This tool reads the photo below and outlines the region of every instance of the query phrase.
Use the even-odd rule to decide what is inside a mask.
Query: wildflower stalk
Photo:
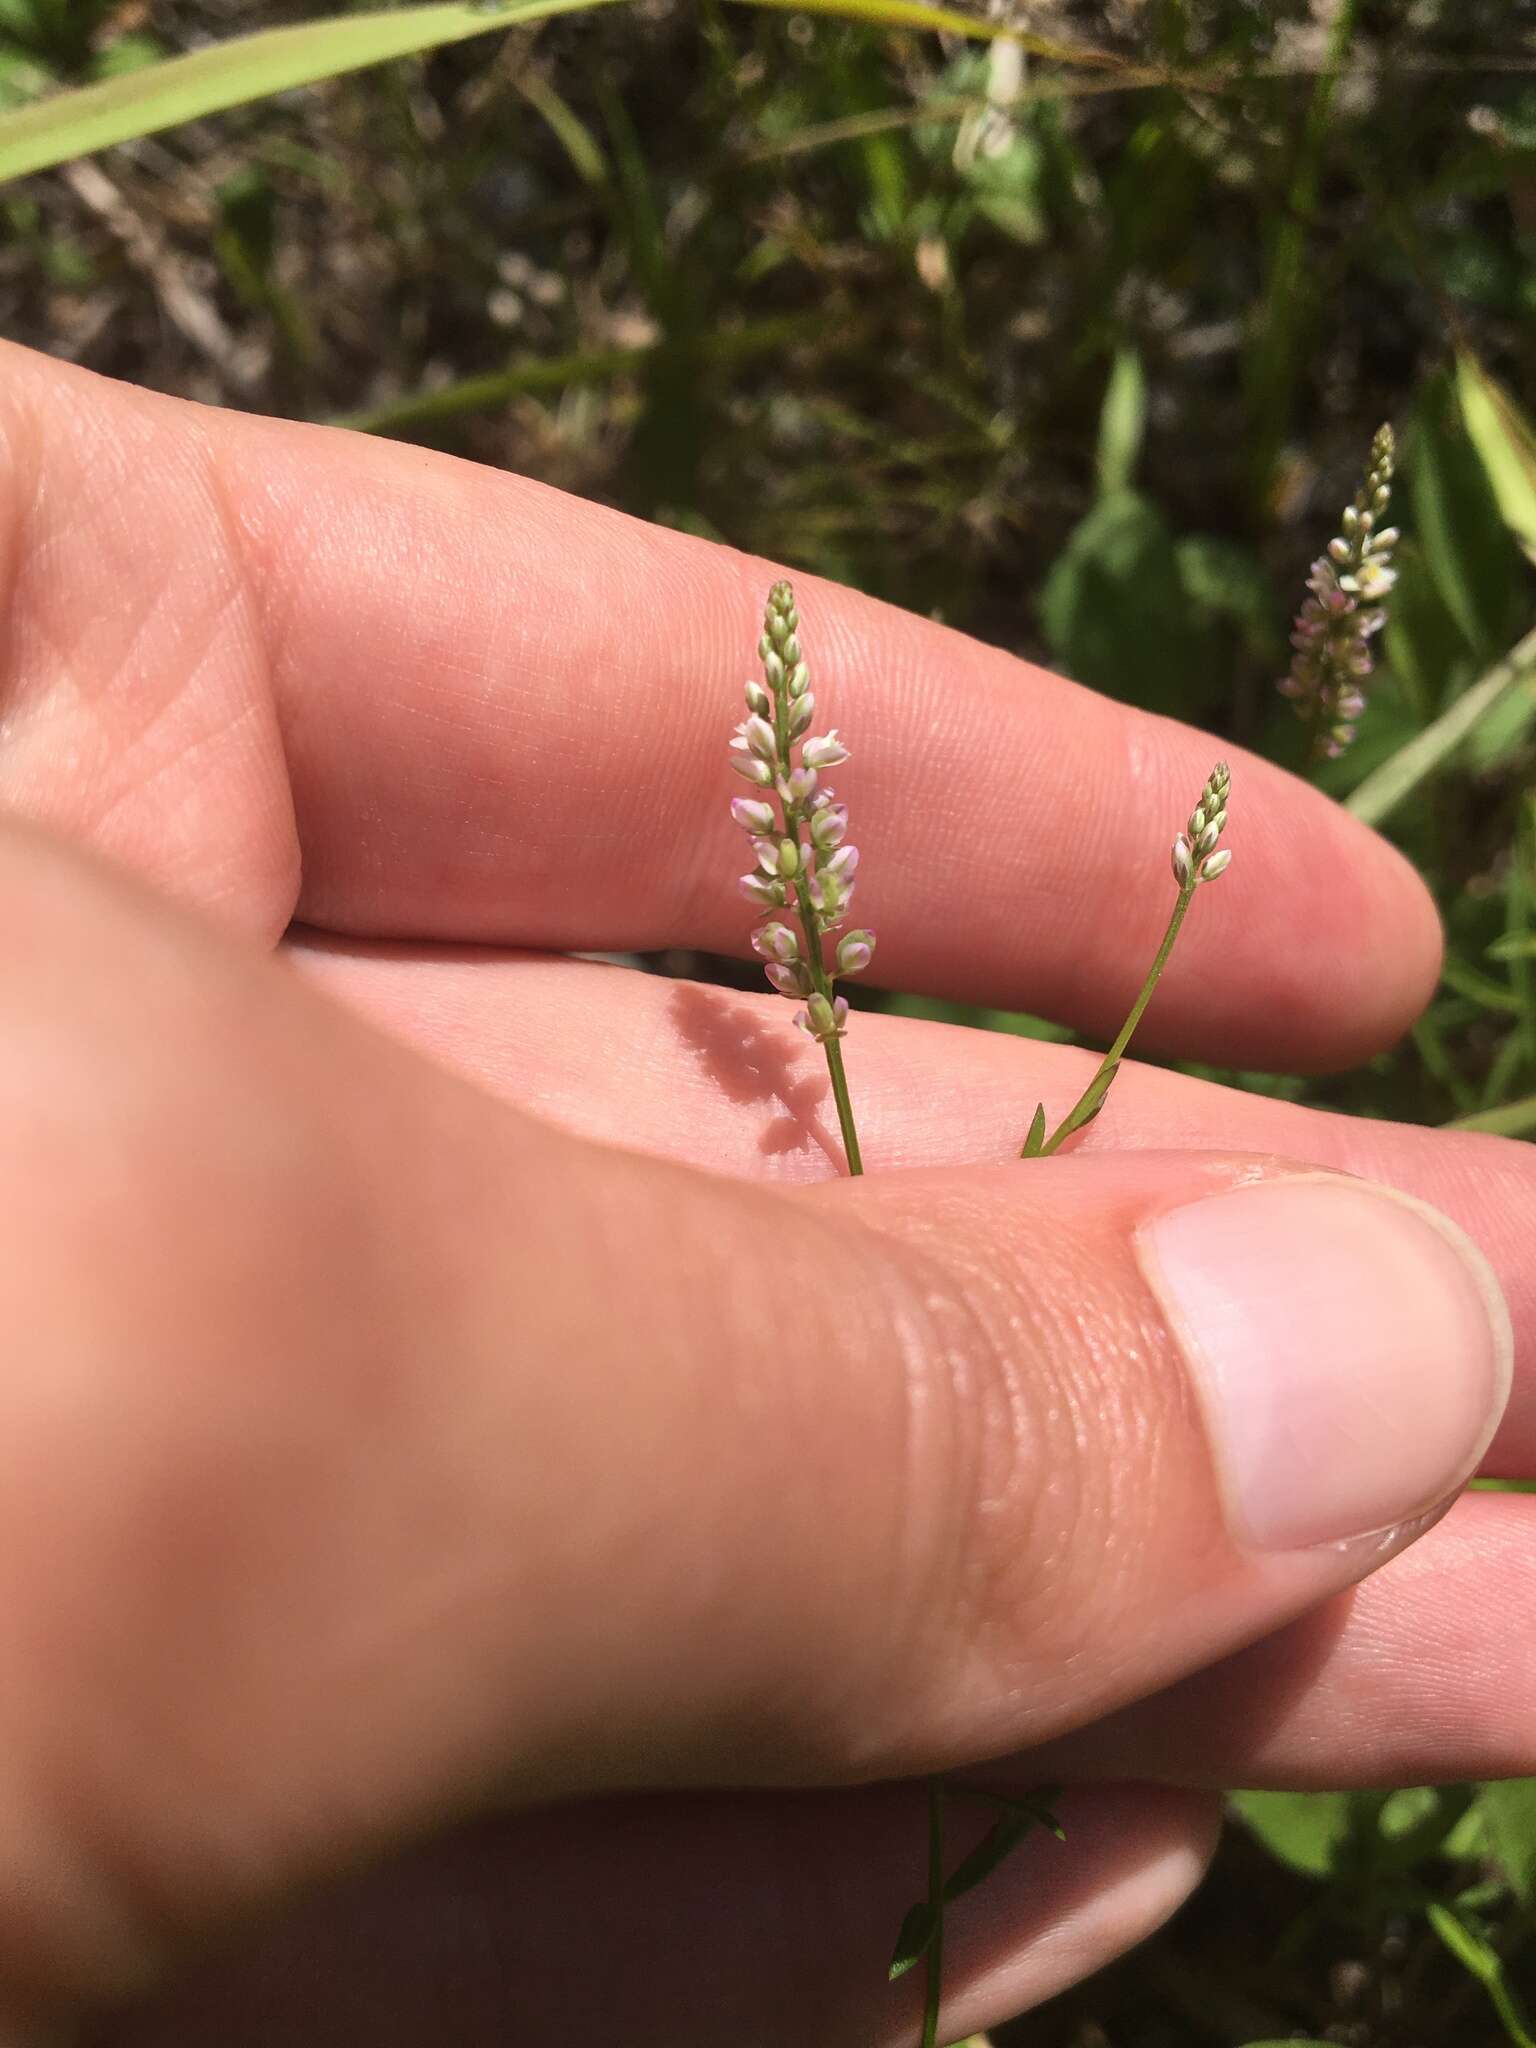
[[[1397,580],[1390,557],[1400,535],[1386,521],[1396,458],[1392,427],[1383,425],[1373,438],[1368,471],[1351,504],[1343,512],[1340,530],[1308,572],[1307,593],[1293,625],[1291,668],[1277,686],[1311,730],[1310,762],[1339,758],[1356,736],[1357,722],[1366,707],[1366,685],[1374,669],[1372,642],[1386,621],[1385,601]]]
[[[920,2048],[938,2048],[938,2023],[942,1993],[945,1877],[944,1864],[944,1786],[939,1778],[930,1776],[927,1781],[927,1799],[929,1848],[928,1871],[929,1883],[928,1902],[933,1918],[933,1932],[927,1949],[924,2011]]]
[[[1217,878],[1231,862],[1230,849],[1218,849],[1217,842],[1226,823],[1231,774],[1225,762],[1218,763],[1208,779],[1184,832],[1175,839],[1171,862],[1179,893],[1154,960],[1121,1028],[1085,1090],[1057,1127],[1048,1134],[1044,1104],[1039,1105],[1020,1154],[1027,1159],[1055,1154],[1065,1141],[1097,1116],[1112,1085],[1119,1066],[1164,971],[1199,885]]]
[[[845,922],[853,899],[859,851],[846,840],[848,811],[820,781],[820,772],[849,758],[836,732],[806,737],[815,705],[798,639],[798,615],[790,585],[779,581],[769,593],[759,651],[765,679],[746,683],[747,714],[731,741],[732,765],[757,793],[733,800],[732,816],[750,836],[758,865],[740,880],[740,888],[769,919],[753,934],[752,947],[765,959],[767,976],[779,993],[804,1001],[794,1021],[823,1047],[850,1175],[862,1175],[863,1165],[841,1046],[849,1011],[847,1000],[836,993],[836,977],[863,972],[873,956],[874,933],[862,929],[843,933],[827,959],[827,941]],[[792,908],[798,931],[772,913]]]

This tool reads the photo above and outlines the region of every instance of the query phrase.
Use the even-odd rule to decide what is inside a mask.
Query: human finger
[[[102,2027],[91,2048],[318,2047],[349,2041],[404,2048],[449,2040],[468,2048],[515,2039],[531,2048],[598,2048],[620,2023],[629,2048],[849,2048],[906,2048],[918,2036],[922,1971],[887,1984],[895,1928],[925,1886],[926,1820],[920,1786],[815,1793],[652,1795],[495,1820],[421,1846],[248,1934],[163,1997]],[[1199,1879],[1213,1846],[1220,1807],[1210,1796],[1131,1786],[1069,1792],[1059,1803],[1065,1839],[1036,1836],[947,1913],[942,2038],[957,2041],[1039,2003],[1102,1966],[1161,1924]],[[947,1836],[955,1863],[993,1817],[960,1797],[948,1803]]]
[[[1047,1740],[1215,1660],[1366,1574],[1419,1531],[1478,1462],[1508,1390],[1508,1324],[1481,1256],[1446,1221],[1390,1192],[1241,1155],[1108,1156],[776,1192],[578,1140],[504,1106],[361,1023],[278,963],[60,844],[11,824],[0,830],[11,970],[0,1010],[0,1212],[9,1369],[0,1384],[0,1591],[11,1673],[0,1704],[0,2014],[127,1988],[198,1930],[483,1806],[650,1784],[850,1782],[932,1770]],[[1278,1302],[1297,1343],[1276,1347]]]
[[[11,804],[136,863],[161,882],[273,936],[291,916],[352,934],[503,941],[573,950],[690,944],[744,951],[740,836],[727,820],[726,747],[773,567],[514,478],[353,434],[198,409],[10,349],[0,392],[0,551],[8,567],[7,722],[0,785]],[[846,786],[863,851],[861,912],[880,928],[879,973],[897,986],[979,998],[1114,1029],[1169,910],[1168,849],[1213,763],[1210,738],[1118,704],[944,628],[808,577],[800,595],[822,712],[854,745]],[[1147,1042],[1261,1066],[1346,1064],[1396,1038],[1428,997],[1438,969],[1439,929],[1425,888],[1394,850],[1307,786],[1248,755],[1234,758],[1233,879],[1203,894],[1146,1028]]]
[[[509,1099],[576,1132],[736,1175],[799,1182],[841,1172],[841,1143],[821,1052],[790,1026],[790,1005],[775,997],[664,979],[592,963],[464,950],[377,947],[299,936],[290,954],[305,971],[381,1025]],[[1536,1474],[1536,1149],[1485,1134],[1437,1131],[1321,1111],[1130,1062],[1121,1070],[1106,1112],[1073,1143],[1082,1155],[1143,1149],[1240,1149],[1306,1161],[1393,1185],[1442,1209],[1477,1240],[1496,1270],[1514,1321],[1518,1358],[1513,1393],[1485,1469],[1508,1477]],[[845,1049],[866,1161],[873,1171],[1015,1160],[1037,1100],[1059,1120],[1092,1075],[1097,1055],[1009,1034],[860,1012]]]

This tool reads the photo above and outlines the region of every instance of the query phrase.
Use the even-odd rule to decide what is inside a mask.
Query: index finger
[[[204,411],[8,350],[0,426],[9,473],[0,482],[13,599],[4,787],[25,808],[86,833],[166,879],[277,929],[291,915],[348,935],[489,940],[561,949],[744,948],[751,921],[733,887],[744,849],[728,818],[726,750],[775,567],[471,464],[342,432]],[[837,775],[863,852],[860,914],[880,929],[879,975],[894,985],[1044,1012],[1098,1032],[1117,1024],[1171,905],[1168,850],[1218,751],[1210,738],[1114,703],[964,636],[813,578],[798,579],[803,635],[822,714],[854,747],[853,766]],[[1234,758],[1233,878],[1202,896],[1149,1024],[1147,1041],[1232,1063],[1303,1066],[1351,1060],[1392,1040],[1427,996],[1439,961],[1436,919],[1422,884],[1395,852],[1310,789],[1259,760]]]

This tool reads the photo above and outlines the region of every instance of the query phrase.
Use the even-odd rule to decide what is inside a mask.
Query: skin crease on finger
[[[3,795],[13,805],[138,866],[163,885],[273,938],[297,908],[306,921],[357,934],[604,948],[685,944],[743,948],[721,749],[772,567],[450,459],[342,433],[200,410],[8,349],[0,392],[0,553],[9,590]],[[898,985],[1001,1002],[1112,1029],[1166,915],[1166,846],[1211,765],[1212,741],[1120,706],[933,624],[807,578],[800,586],[824,713],[851,735],[868,913],[881,929],[880,971]],[[1430,993],[1439,965],[1438,925],[1423,885],[1395,852],[1295,778],[1236,756],[1234,844],[1261,894],[1224,887],[1181,946],[1145,1039],[1195,1056],[1314,1067],[1356,1060],[1398,1036]]]
[[[1182,1365],[1130,1241],[1143,1218],[1266,1173],[1261,1162],[1180,1155],[1056,1163],[1044,1203],[1015,1168],[890,1176],[855,1189],[863,1216],[570,1140],[506,1108],[350,1018],[289,971],[25,827],[0,830],[11,959],[0,1065],[8,1137],[2,1272],[12,1364],[0,1387],[0,1592],[14,1677],[0,1704],[8,1825],[0,1845],[0,1966],[98,1982],[141,1948],[479,1802],[648,1782],[861,1780],[993,1755],[1114,1708],[1274,1627],[1380,1561],[1381,1543],[1240,1554],[1226,1531]]]

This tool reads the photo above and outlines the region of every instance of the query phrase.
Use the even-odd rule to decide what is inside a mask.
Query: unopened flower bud
[[[841,884],[850,882],[860,860],[859,848],[851,844],[844,844],[819,864],[821,873],[835,876]]]
[[[753,935],[751,943],[755,951],[765,958],[784,964],[795,963],[799,957],[799,946],[796,934],[788,925],[778,921],[772,921],[760,927]]]
[[[860,929],[847,934],[837,943],[836,958],[839,973],[851,975],[863,972],[871,963],[875,942],[874,934],[870,930]]]
[[[848,1003],[841,997],[831,1001],[817,991],[808,998],[805,1010],[795,1021],[814,1038],[821,1041],[840,1036],[848,1014]]]
[[[810,991],[809,973],[802,964],[787,965],[775,962],[768,965],[765,970],[767,977],[777,992],[787,997],[798,998],[807,995]]]
[[[766,763],[773,764],[777,759],[777,739],[772,725],[763,717],[753,713],[746,721],[743,732],[750,753]]]
[[[781,907],[787,902],[787,891],[783,882],[757,873],[740,876],[737,886],[749,900],[761,907]]]
[[[799,661],[789,672],[787,681],[788,693],[792,700],[802,697],[807,691],[809,684],[809,673],[805,662]]]
[[[1230,849],[1224,848],[1208,855],[1201,864],[1197,879],[1201,882],[1212,881],[1221,875],[1231,863],[1232,853]]]
[[[813,811],[809,824],[810,837],[818,853],[832,851],[841,844],[848,828],[848,813],[846,805],[829,803]]]
[[[738,773],[750,781],[764,787],[771,786],[774,781],[773,771],[768,763],[749,754],[737,754],[730,756],[730,765]]]
[[[771,717],[774,709],[774,701],[768,690],[759,682],[752,680],[745,685],[745,699],[749,712],[767,719]]]
[[[1191,886],[1192,876],[1192,857],[1190,845],[1184,835],[1180,834],[1175,840],[1172,851],[1172,868],[1175,880],[1181,890]]]
[[[799,737],[809,726],[814,715],[814,696],[807,694],[794,701],[790,705],[787,730],[791,740]]]

